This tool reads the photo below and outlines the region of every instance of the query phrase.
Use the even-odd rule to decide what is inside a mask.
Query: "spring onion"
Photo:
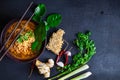
[[[70,73],[58,79],[59,80],[64,80],[76,74],[85,70],[89,68],[89,66],[87,65],[85,65],[81,67]]]

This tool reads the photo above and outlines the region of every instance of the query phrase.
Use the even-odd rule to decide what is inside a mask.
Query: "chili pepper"
[[[65,64],[64,65],[66,66],[68,62],[68,56],[71,56],[71,52],[70,51],[72,48],[72,46],[69,50],[64,53],[66,58],[65,57],[66,61],[65,59]]]
[[[57,65],[61,67],[62,67],[66,66],[68,62],[68,56],[71,56],[71,52],[69,51],[73,48],[71,47],[67,52],[66,50],[68,46],[69,45],[67,41],[63,40],[65,41],[67,45],[64,50],[61,51],[57,57],[56,62]],[[63,55],[65,56],[65,63],[61,62],[62,61],[58,62]],[[63,66],[63,65],[64,65],[65,66]]]
[[[65,52],[65,50],[62,50],[57,57],[56,61],[56,65],[57,64],[61,57]]]
[[[65,60],[66,58],[64,66],[66,66],[68,62],[68,54],[65,54],[65,58],[66,56]]]
[[[59,55],[57,56],[56,63],[58,66],[58,62],[62,56],[63,54],[64,56],[64,52],[65,53],[67,48],[69,44],[66,40],[64,40],[66,44],[66,45],[65,49],[60,51]]]

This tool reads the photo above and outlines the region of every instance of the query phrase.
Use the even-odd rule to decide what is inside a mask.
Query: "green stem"
[[[70,72],[69,71],[65,71],[65,72],[58,74],[58,75],[48,79],[49,80],[53,80],[57,78],[66,74]]]

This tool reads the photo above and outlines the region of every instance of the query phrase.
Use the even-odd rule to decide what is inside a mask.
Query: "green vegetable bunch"
[[[83,65],[87,63],[96,52],[96,49],[95,44],[93,40],[89,40],[91,39],[89,38],[91,34],[91,32],[87,32],[86,34],[80,33],[78,33],[77,38],[74,42],[77,46],[80,52],[78,54],[74,55],[73,59],[74,63]],[[76,65],[74,66],[78,66],[80,65]]]
[[[34,32],[35,36],[35,42],[32,43],[31,47],[33,51],[39,51],[42,45],[42,42],[46,39],[47,33],[47,32],[50,28],[54,28],[60,24],[62,19],[61,15],[56,13],[52,14],[51,14],[48,16],[47,17],[45,21],[41,18],[44,16],[44,15],[46,11],[46,8],[44,4],[39,4],[35,9],[33,19],[32,17],[33,21],[34,21],[38,23],[38,24]]]
[[[91,32],[87,32],[84,34],[85,33],[80,33],[80,31],[77,35],[77,38],[75,39],[74,44],[78,47],[79,51],[78,53],[73,56],[73,60],[72,64],[69,64],[63,68],[62,69],[61,71],[63,72],[66,71],[70,71],[74,70],[87,63],[92,57],[96,52],[96,49],[94,41],[90,39]]]

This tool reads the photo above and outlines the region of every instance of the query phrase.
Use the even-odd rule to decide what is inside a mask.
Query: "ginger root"
[[[48,59],[48,62],[46,63],[44,63],[38,60],[36,60],[36,64],[34,65],[36,65],[38,69],[40,74],[43,74],[45,78],[51,77],[50,76],[50,67],[51,69],[54,65],[54,60],[52,59]]]

